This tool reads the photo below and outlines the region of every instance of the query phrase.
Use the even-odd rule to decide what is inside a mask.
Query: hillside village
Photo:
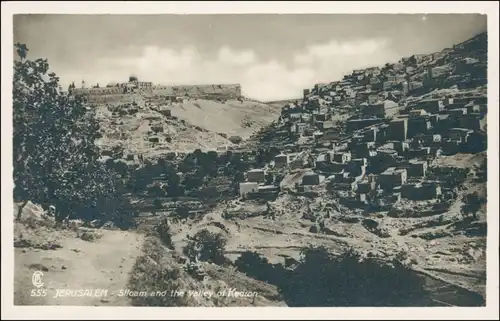
[[[427,277],[427,285],[436,299],[454,305],[485,301],[486,198],[487,37],[485,33],[440,52],[404,57],[397,63],[352,71],[342,79],[304,89],[302,99],[286,102],[280,110],[242,97],[239,85],[231,85],[228,91],[195,87],[175,91],[131,78],[128,83],[88,89],[70,87],[70,95],[86,95],[89,108],[95,109],[102,126],[101,138],[98,143],[103,152],[101,162],[116,170],[136,213],[133,228],[148,233],[166,218],[170,229],[172,246],[179,256],[196,233],[205,229],[224,236],[226,257],[234,263],[246,251],[255,251],[271,264],[280,264],[290,271],[300,259],[300,249],[310,245],[322,245],[334,254],[351,247],[365,256],[386,262],[402,255],[413,270]],[[213,280],[230,272],[197,261],[196,266]],[[462,210],[468,201],[479,204],[477,208]],[[452,287],[454,295],[444,291],[444,287]]]
[[[342,80],[326,84],[317,84],[311,89],[304,89],[304,99],[300,102],[288,104],[283,108],[274,135],[288,142],[275,157],[272,168],[278,171],[282,168],[295,169],[311,169],[295,187],[301,191],[306,191],[324,183],[336,192],[344,203],[354,207],[389,208],[401,199],[418,200],[446,199],[448,192],[442,186],[440,177],[431,174],[434,160],[441,155],[453,155],[457,153],[479,153],[486,150],[486,134],[485,130],[487,105],[486,84],[486,55],[485,38],[478,37],[451,50],[447,49],[440,53],[404,58],[397,64],[363,70],[356,70]],[[241,195],[258,188],[253,182],[264,182],[266,173],[263,169],[255,169],[248,172],[248,182],[240,185]]]
[[[303,100],[284,105],[279,119],[250,139],[223,155],[231,158],[230,165],[243,159],[245,175],[235,175],[232,182],[238,182],[239,202],[230,199],[208,212],[201,222],[217,220],[226,226],[231,226],[235,220],[239,234],[230,237],[231,248],[237,252],[249,247],[255,249],[270,260],[281,262],[280,255],[298,258],[294,247],[324,242],[338,251],[346,245],[362,250],[367,256],[392,257],[404,249],[419,270],[481,293],[484,289],[484,246],[486,226],[485,207],[481,207],[477,220],[472,221],[460,210],[466,193],[477,192],[480,199],[485,199],[486,135],[486,34],[437,53],[403,58],[399,64],[353,71],[342,80],[305,89]],[[190,235],[196,232],[196,224],[190,225]],[[326,234],[332,244],[321,240]],[[210,186],[217,184],[212,180]]]
[[[306,232],[335,235],[343,238],[373,240],[364,233],[376,234],[376,240],[405,236],[404,245],[369,246],[368,252],[386,252],[380,255],[395,255],[398,247],[422,246],[419,239],[427,246],[442,238],[457,239],[456,232],[449,229],[462,220],[460,206],[464,192],[459,187],[462,183],[468,191],[476,190],[485,198],[485,183],[477,183],[484,174],[486,143],[486,55],[485,34],[438,53],[403,58],[399,64],[353,71],[342,80],[305,89],[303,100],[285,104],[277,120],[256,135],[225,152],[217,151],[212,156],[218,168],[217,173],[198,179],[202,186],[195,195],[206,194],[223,202],[214,208],[201,205],[197,198],[191,211],[193,215],[214,215],[223,225],[230,225],[231,220],[242,220],[239,225],[248,224],[250,229],[278,230],[298,224],[307,227]],[[469,233],[484,233],[486,217],[482,216],[479,221],[469,226]],[[200,153],[192,159],[198,165],[195,173],[202,174],[205,161]],[[362,232],[346,233],[345,226],[353,225],[360,222]],[[442,264],[443,257],[436,260],[425,259],[434,268]],[[241,238],[233,246],[245,248],[249,245]],[[454,251],[444,241],[443,252]],[[276,239],[276,247],[280,248],[285,240]],[[453,161],[464,156],[462,165]],[[237,192],[241,201],[232,200]],[[197,229],[190,225],[192,235]],[[420,250],[418,256],[428,256]],[[267,258],[274,257],[264,251]],[[455,266],[459,271],[465,267]]]

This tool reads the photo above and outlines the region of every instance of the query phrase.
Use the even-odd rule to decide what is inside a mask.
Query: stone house
[[[403,168],[390,167],[385,171],[381,173],[378,177],[378,182],[381,188],[390,190],[397,186],[401,186],[407,182],[407,170]]]
[[[258,183],[254,182],[243,182],[239,184],[239,191],[240,197],[245,197],[249,194],[258,192],[258,187],[259,187]]]
[[[265,181],[265,177],[266,175],[265,170],[261,169],[253,169],[251,170],[250,170],[246,173],[247,181],[250,182],[264,183]]]
[[[282,153],[276,156],[275,155],[274,162],[275,163],[274,166],[276,168],[282,168],[288,166],[289,162],[289,156],[285,154]]]
[[[302,178],[302,185],[319,185],[320,183],[324,181],[324,176],[320,175],[316,173],[306,173]]]
[[[414,200],[426,200],[435,199],[439,197],[442,193],[441,187],[438,183],[434,182],[421,182],[423,183],[403,184],[401,188],[401,193],[402,197],[407,199]]]

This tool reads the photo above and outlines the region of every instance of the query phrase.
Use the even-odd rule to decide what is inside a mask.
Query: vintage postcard
[[[237,320],[242,314],[233,308],[265,307],[270,314],[249,312],[245,317],[291,318],[307,312],[295,308],[333,308],[329,313],[345,317],[342,308],[398,308],[401,317],[425,317],[417,308],[435,308],[448,317],[498,317],[498,123],[498,4],[469,2],[465,12],[455,12],[452,4],[423,3],[420,13],[400,2],[398,11],[377,10],[356,12],[357,4],[326,5],[323,13],[316,2],[314,12],[302,11],[280,12],[285,3],[274,3],[275,9],[256,13],[248,2],[239,7],[224,3],[186,5],[167,2],[122,3],[124,11],[96,3],[64,4],[1,5],[11,13],[2,17],[2,36],[8,26],[10,36],[2,40],[2,181],[2,233],[8,236],[2,244],[2,277],[2,285],[2,306],[9,306],[11,319],[50,305],[56,317],[73,318],[95,313],[147,316],[154,306],[164,318],[168,307],[183,307],[206,319],[212,312],[195,308],[217,307],[219,318],[230,310]],[[453,308],[473,308],[455,316]],[[116,307],[142,307],[130,313]],[[390,319],[390,309],[375,313]],[[372,312],[357,317],[373,318]]]

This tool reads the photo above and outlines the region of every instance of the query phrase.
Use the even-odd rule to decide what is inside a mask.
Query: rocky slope
[[[278,118],[281,109],[262,103],[245,100],[237,100],[217,101],[197,99],[165,105],[158,102],[150,101],[137,102],[133,104],[96,105],[97,116],[101,124],[102,137],[97,143],[105,150],[110,150],[117,146],[123,148],[125,154],[142,155],[146,158],[154,158],[171,151],[180,152],[191,152],[198,148],[205,151],[233,145],[229,138],[233,136],[239,136],[243,139],[249,138],[254,132]],[[167,116],[161,112],[165,110],[170,110],[171,116]]]

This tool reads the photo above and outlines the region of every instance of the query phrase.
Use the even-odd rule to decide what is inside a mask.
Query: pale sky
[[[141,80],[162,84],[202,84],[241,83],[244,96],[262,100],[275,100],[300,97],[304,88],[309,88],[315,83],[337,80],[354,69],[396,62],[402,57],[420,53],[428,53],[442,50],[486,30],[486,16],[475,14],[341,14],[313,14],[291,15],[286,14],[232,15],[60,15],[47,14],[43,15],[14,15],[14,41],[26,44],[29,49],[28,58],[48,58],[51,68],[60,78],[65,89],[73,80],[78,87],[84,79],[89,86],[98,83],[103,87],[109,82],[124,82],[133,74]]]

